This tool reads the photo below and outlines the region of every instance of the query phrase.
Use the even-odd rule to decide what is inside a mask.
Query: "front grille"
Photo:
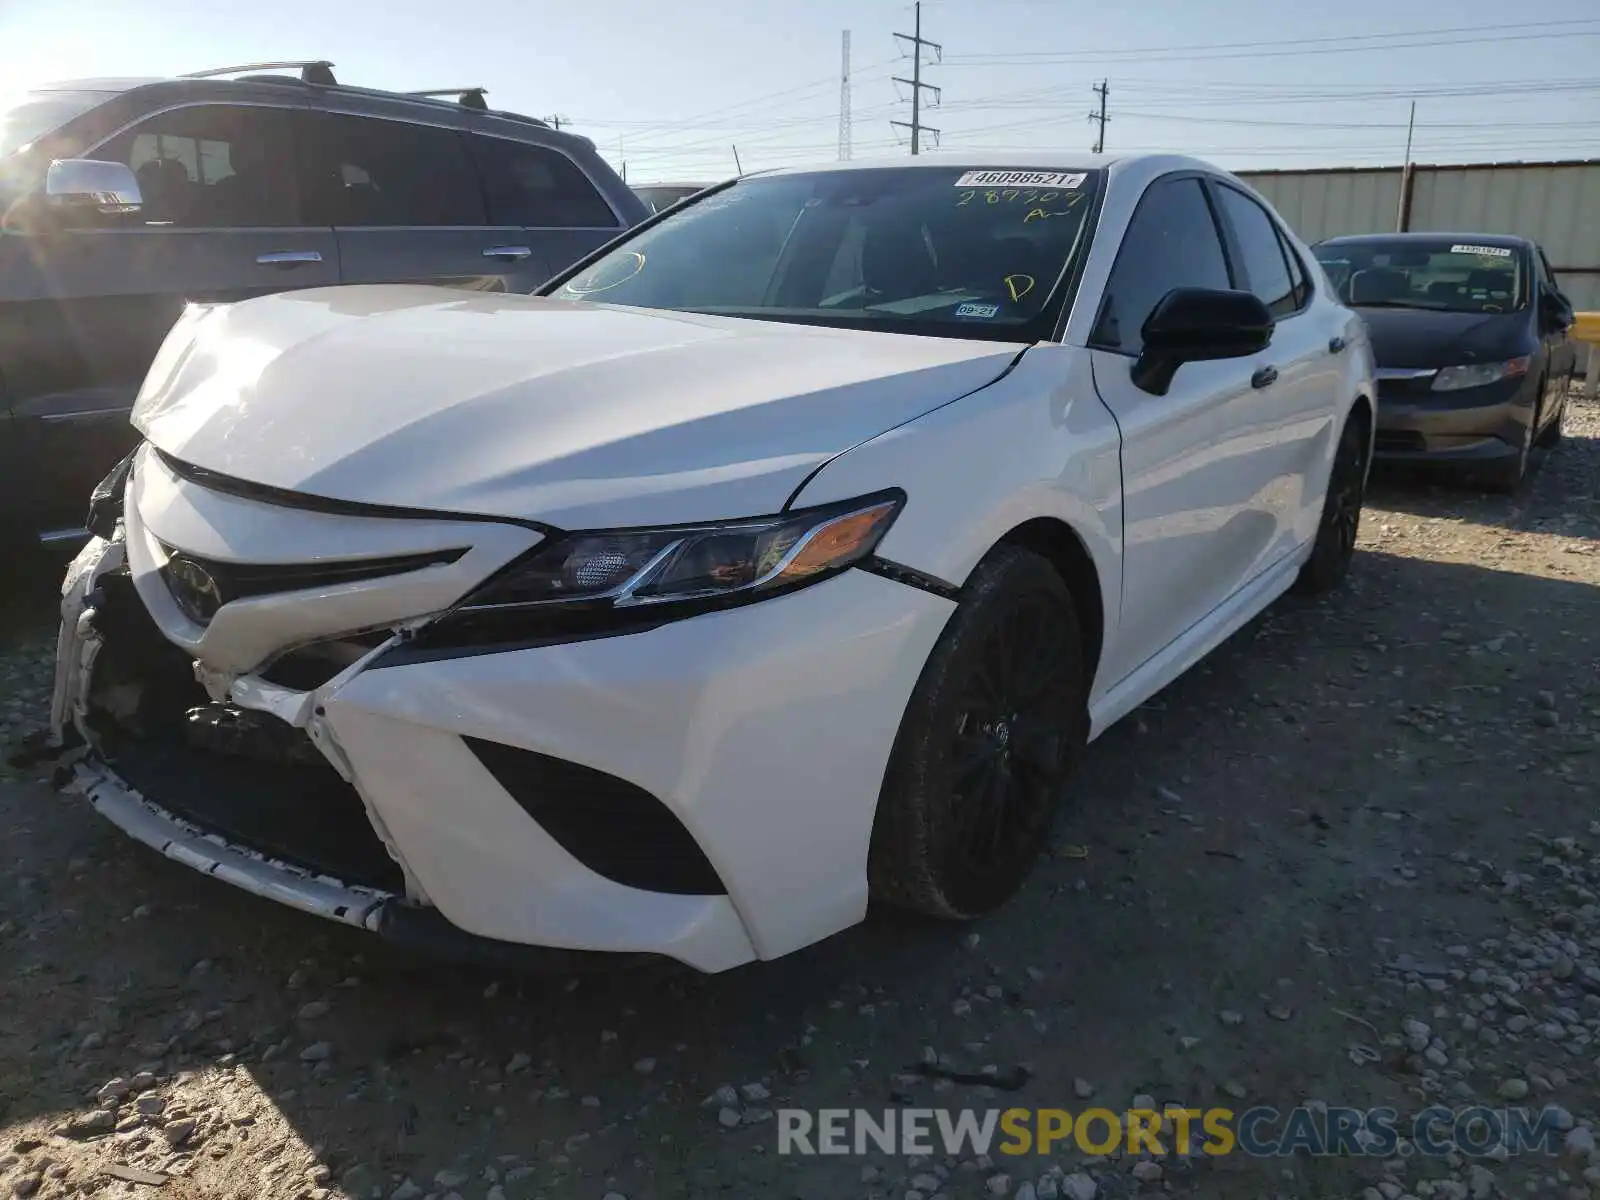
[[[555,841],[592,871],[615,882],[641,890],[684,895],[725,895],[726,888],[692,834],[657,797],[629,782],[586,766],[497,742],[468,737],[462,740],[505,790]]]
[[[188,618],[204,626],[223,605],[237,599],[334,586],[402,574],[430,566],[454,563],[467,552],[464,548],[364,559],[283,564],[231,563],[200,557],[164,545],[169,557],[160,572],[176,603]]]
[[[1435,375],[1431,373],[1425,376],[1389,378],[1379,377],[1378,382],[1379,401],[1412,401],[1430,395],[1432,391]]]

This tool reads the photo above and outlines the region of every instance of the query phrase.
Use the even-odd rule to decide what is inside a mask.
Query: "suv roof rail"
[[[476,111],[485,112],[489,111],[485,98],[488,89],[480,87],[430,89],[410,91],[404,94],[426,98],[455,97],[460,106]]]
[[[321,86],[338,86],[332,70],[334,64],[326,60],[297,60],[291,61],[258,62],[186,73],[181,78],[197,79],[218,77],[256,71],[299,68],[301,82]]]

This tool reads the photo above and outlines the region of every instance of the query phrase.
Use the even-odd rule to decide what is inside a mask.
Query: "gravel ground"
[[[1351,583],[1328,600],[1281,603],[1093,748],[1051,857],[1010,907],[973,926],[941,927],[888,915],[790,958],[709,978],[664,966],[568,978],[512,978],[401,957],[358,935],[236,892],[145,851],[32,777],[0,777],[0,1194],[491,1200],[645,1197],[1116,1198],[1131,1196],[1437,1198],[1600,1195],[1592,1123],[1600,1107],[1600,405],[1571,413],[1568,439],[1511,500],[1404,478],[1377,481]],[[1458,1158],[1088,1159],[1073,1151],[1019,1160],[778,1157],[773,1110],[863,1105],[1124,1107],[1136,1097],[1191,1106],[1504,1104],[1558,1104],[1573,1127],[1562,1153],[1470,1162]],[[50,676],[50,578],[14,588],[0,626],[0,741],[39,722]]]

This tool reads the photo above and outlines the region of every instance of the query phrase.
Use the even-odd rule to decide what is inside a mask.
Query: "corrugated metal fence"
[[[1402,230],[1501,233],[1531,237],[1543,246],[1562,288],[1578,310],[1600,310],[1600,159],[1561,162],[1457,165],[1243,172],[1239,175],[1267,198],[1307,243],[1338,235]]]

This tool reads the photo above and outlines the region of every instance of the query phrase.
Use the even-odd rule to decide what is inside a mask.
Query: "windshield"
[[[842,170],[744,179],[689,206],[625,242],[547,293],[563,298],[757,318],[947,336],[1032,341],[1059,305],[1056,286],[1087,242],[1085,224],[1100,173],[915,167]]]
[[[1399,242],[1376,240],[1370,242],[1344,241],[1314,247],[1314,252],[1344,302],[1353,306],[1414,308],[1450,312],[1491,313],[1515,311],[1525,306],[1528,288],[1523,253],[1519,249],[1447,239]]]
[[[0,100],[0,159],[7,156],[116,94],[102,91],[54,91],[28,93]]]

